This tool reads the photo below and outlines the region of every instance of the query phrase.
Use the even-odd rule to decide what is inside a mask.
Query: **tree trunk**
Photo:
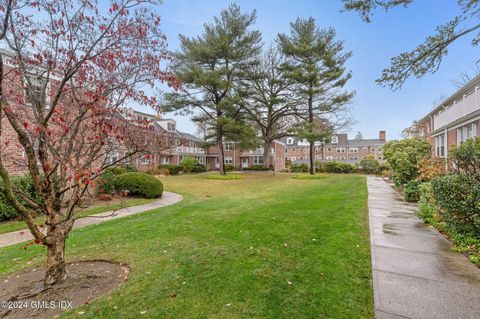
[[[266,141],[264,145],[263,156],[263,165],[266,169],[267,168],[269,167],[268,162],[270,147],[270,142],[268,142]]]
[[[310,141],[309,149],[309,153],[310,167],[309,172],[311,175],[315,175],[315,142]]]
[[[309,171],[311,175],[315,175],[315,166],[314,157],[315,145],[315,141],[310,140],[309,143],[309,156],[310,166]],[[313,106],[313,95],[314,94],[310,93],[308,99],[308,111],[310,128],[311,132],[312,134],[314,121]],[[314,85],[310,85],[309,89],[311,93],[313,86]]]
[[[225,175],[226,174],[224,162],[224,156],[223,139],[223,135],[221,129],[222,128],[217,128],[217,146],[219,150],[219,159],[218,157],[219,163],[219,170],[221,175]]]
[[[63,282],[67,277],[65,265],[65,247],[66,237],[65,232],[60,230],[58,226],[48,226],[48,232],[47,237],[48,241],[47,248],[47,256],[46,273],[44,281],[44,286],[51,286]]]

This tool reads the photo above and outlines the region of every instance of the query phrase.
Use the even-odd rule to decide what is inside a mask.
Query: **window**
[[[379,155],[378,160],[382,160],[382,157],[380,156]]]
[[[337,147],[336,149],[337,153],[345,153],[346,149],[345,151],[345,147]]]
[[[263,156],[254,156],[253,159],[253,163],[256,165],[263,165]],[[292,158],[292,162],[294,159],[295,158]]]
[[[358,153],[358,148],[351,148],[348,150],[352,153]]]
[[[172,132],[175,131],[175,123],[168,123],[167,126],[168,131]]]
[[[106,159],[106,163],[115,163],[118,159],[118,152],[112,152],[108,154]]]
[[[225,157],[224,159],[224,163],[227,164],[233,164],[233,158],[231,157]]]
[[[233,151],[233,143],[225,143],[225,151]]]
[[[332,138],[332,142],[331,140],[332,144],[337,144],[338,142],[338,137],[337,136],[333,136]]]
[[[168,156],[163,156],[161,160],[161,163],[164,164],[168,164],[170,163],[169,158]]]
[[[329,160],[333,160],[333,157],[331,156],[327,156],[326,159]]]
[[[327,152],[332,152],[332,148],[330,147],[328,147],[327,150]]]
[[[297,161],[296,160],[296,157],[292,157],[291,160],[293,162]]]
[[[441,135],[435,137],[435,148],[436,156],[439,157],[444,157],[445,155],[445,144],[444,137],[445,139],[445,134],[441,134]]]
[[[351,157],[348,159],[353,160],[358,160],[358,157]]]
[[[294,139],[292,138],[287,138],[287,145],[293,145],[294,141]]]
[[[141,164],[149,164],[151,162],[150,159],[150,155],[147,154],[147,155],[142,156],[141,159]]]
[[[362,150],[364,151],[368,151],[368,147],[363,147]]]
[[[271,151],[270,153],[272,154],[275,154],[275,150],[272,146]]]
[[[462,144],[467,140],[477,136],[477,127],[476,123],[471,123],[457,129],[457,145],[461,145]]]
[[[382,148],[380,147],[377,148],[377,153],[381,153],[382,152]]]
[[[28,75],[28,81],[27,79],[25,80],[26,102],[29,104],[35,104],[43,101],[40,101],[42,94],[42,88],[45,83],[45,79],[42,78],[37,76],[32,75]],[[28,84],[29,81],[31,85]]]

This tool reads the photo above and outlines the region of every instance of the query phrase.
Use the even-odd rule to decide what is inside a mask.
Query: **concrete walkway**
[[[175,193],[167,192],[163,192],[162,198],[153,202],[141,205],[124,208],[114,212],[107,212],[89,216],[89,217],[80,218],[75,221],[74,228],[82,228],[90,225],[97,224],[110,220],[144,212],[150,210],[175,204],[183,199],[183,197]],[[0,234],[0,247],[3,247],[29,241],[34,239],[28,230],[22,230],[3,234]]]
[[[415,216],[413,206],[403,202],[395,190],[380,178],[368,176],[369,208],[375,312],[377,319],[391,318],[452,319],[470,318],[475,319],[480,318],[480,270],[459,253],[452,252],[450,243],[432,227],[428,226]]]

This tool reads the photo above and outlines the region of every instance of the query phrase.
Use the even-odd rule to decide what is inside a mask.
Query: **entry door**
[[[242,168],[248,168],[249,160],[248,158],[242,158]]]

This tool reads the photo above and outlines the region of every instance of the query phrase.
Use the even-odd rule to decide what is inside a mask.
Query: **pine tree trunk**
[[[269,153],[269,148],[270,142],[265,142],[263,153],[263,165],[266,169],[267,168],[269,167],[268,163],[268,159],[270,154]]]
[[[223,139],[223,135],[221,129],[222,128],[217,128],[217,146],[219,150],[219,171],[221,175],[225,175],[226,174],[224,162],[224,156]]]
[[[314,156],[315,148],[315,142],[312,142],[311,140],[309,147],[309,153],[310,167],[309,172],[311,175],[315,175],[315,154]]]
[[[49,227],[47,235],[49,239],[47,247],[47,256],[46,273],[44,281],[44,286],[51,286],[62,282],[67,278],[65,263],[65,244],[66,240],[65,231],[62,231],[61,226],[47,226]]]
[[[309,171],[311,175],[315,175],[315,168],[314,155],[315,141],[310,141],[309,152],[309,156],[310,166]],[[311,125],[310,130],[313,130],[314,119],[313,108],[313,95],[314,94],[310,93],[308,99],[308,106],[309,124]],[[313,86],[314,85],[310,85],[309,89],[312,90]]]

